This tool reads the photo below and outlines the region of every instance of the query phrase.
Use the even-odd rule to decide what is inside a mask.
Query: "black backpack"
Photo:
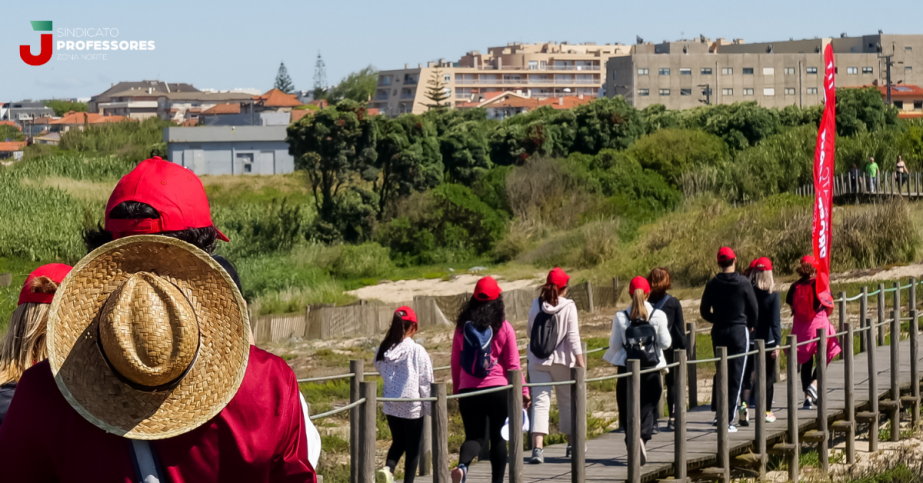
[[[641,368],[649,368],[654,367],[659,364],[660,360],[658,355],[656,343],[657,335],[656,329],[650,324],[648,320],[640,319],[631,320],[627,309],[624,314],[630,321],[625,333],[625,342],[623,346],[626,352],[626,360],[639,360]],[[653,310],[649,317],[650,318],[657,309]]]
[[[539,359],[546,359],[551,356],[559,343],[558,320],[557,314],[550,314],[545,312],[542,308],[542,300],[538,299],[539,308],[540,310],[533,323],[530,335],[530,341],[529,348],[530,352]]]

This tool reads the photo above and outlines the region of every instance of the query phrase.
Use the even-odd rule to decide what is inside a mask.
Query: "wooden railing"
[[[833,185],[834,191],[832,196],[837,197],[853,195],[857,197],[861,195],[886,196],[899,196],[916,197],[923,196],[923,176],[919,173],[899,173],[879,171],[878,176],[873,178],[864,173],[855,174],[845,173],[835,175]],[[813,184],[802,186],[796,189],[796,194],[802,196],[813,196],[815,191]]]

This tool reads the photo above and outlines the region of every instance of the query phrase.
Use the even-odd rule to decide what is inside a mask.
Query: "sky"
[[[886,33],[923,34],[923,2],[903,2],[899,9],[881,8],[859,0],[809,1],[774,0],[770,2],[714,0],[707,2],[661,0],[657,1],[534,0],[530,1],[474,0],[451,2],[436,0],[311,0],[296,1],[250,0],[162,0],[155,2],[84,0],[48,0],[41,2],[5,2],[0,28],[0,100],[90,97],[120,81],[159,80],[190,83],[199,89],[271,88],[280,63],[284,62],[297,89],[312,89],[315,63],[318,53],[323,56],[329,85],[370,64],[380,69],[394,69],[438,59],[456,60],[467,52],[514,42],[560,41],[634,44],[636,35],[653,42],[703,36],[711,38],[741,38],[750,42],[837,36],[871,34],[881,29]],[[94,36],[88,40],[129,41],[154,41],[154,51],[55,51],[51,60],[42,66],[28,66],[19,57],[20,44],[31,44],[33,55],[39,52],[40,32],[32,32],[31,20],[52,20],[54,41],[83,41],[88,37],[61,36],[59,29],[109,30],[109,36]],[[105,54],[107,59],[82,59],[81,54]]]

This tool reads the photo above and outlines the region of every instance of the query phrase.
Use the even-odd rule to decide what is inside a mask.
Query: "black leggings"
[[[736,325],[728,327],[712,329],[713,350],[717,357],[717,347],[726,347],[728,356],[744,353],[748,351],[749,343],[749,329],[743,325]],[[740,394],[743,384],[744,372],[746,357],[739,357],[727,360],[728,378],[728,401],[729,423],[733,425],[740,400]],[[712,411],[716,410],[717,404],[717,374],[713,380]]]
[[[459,398],[459,409],[463,422],[466,438],[460,449],[459,462],[467,467],[481,452],[482,447],[488,444],[489,439],[492,481],[497,482],[503,481],[505,473],[507,460],[507,442],[501,437],[501,430],[508,416],[508,392],[506,390],[468,397]],[[460,393],[472,392],[486,388],[461,389]]]
[[[387,454],[386,465],[393,474],[400,458],[406,453],[404,482],[413,483],[419,460],[420,450],[423,428],[423,418],[407,419],[386,414],[388,424],[392,434],[392,443]]]
[[[666,401],[669,417],[672,419],[675,413],[675,401],[676,397],[674,383],[674,375],[675,371],[671,370],[666,373],[664,383],[667,387],[667,397]],[[675,356],[673,348],[671,348],[663,351],[663,355],[666,363],[670,364],[674,363]]]
[[[756,358],[759,355],[751,355],[746,358],[746,365],[744,371],[744,380],[741,393],[742,391],[741,401],[747,403],[751,408],[755,408],[755,394],[752,389],[757,386],[756,363]],[[772,356],[776,348],[767,348],[765,356],[766,382],[766,388],[767,392],[765,400],[767,410],[771,411],[773,397],[775,380],[774,365],[775,361]],[[750,350],[756,350],[755,346]]]
[[[654,425],[658,417],[657,411],[659,400],[662,394],[661,372],[656,371],[640,375],[640,427],[641,439],[645,443],[651,439]],[[628,377],[617,379],[616,393],[619,416],[619,429],[626,429],[626,440],[627,438],[627,429],[628,407],[627,403],[628,391]],[[625,366],[617,366],[618,373],[622,374],[630,372]]]
[[[801,365],[801,379],[803,391],[807,393],[809,387],[816,378],[815,356],[812,356],[808,361]]]

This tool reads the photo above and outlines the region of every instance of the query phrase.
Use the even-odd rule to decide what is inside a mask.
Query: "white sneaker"
[[[808,386],[808,394],[812,400],[812,403],[816,404],[818,397],[818,395],[817,388],[812,384]]]
[[[728,429],[728,433],[734,433],[738,432],[738,431],[737,427],[733,425],[729,425]]]
[[[647,461],[647,455],[646,446],[644,442],[642,441],[640,445],[641,451],[640,463],[641,465],[645,465]]]
[[[381,469],[376,472],[376,483],[394,483],[393,476],[388,467]]]

